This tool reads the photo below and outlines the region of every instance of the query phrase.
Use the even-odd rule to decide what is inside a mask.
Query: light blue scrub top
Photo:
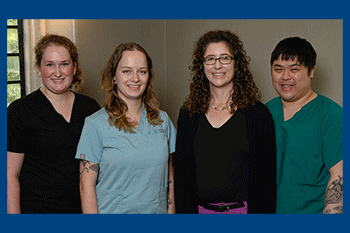
[[[85,160],[98,163],[100,167],[96,189],[99,213],[140,214],[163,214],[167,213],[167,205],[168,161],[169,155],[175,151],[176,130],[166,112],[160,111],[160,118],[163,120],[162,124],[154,126],[149,123],[146,117],[146,111],[143,107],[138,128],[134,133],[127,133],[123,130],[118,130],[115,126],[111,126],[108,121],[110,117],[104,108],[87,118],[86,118],[82,133],[77,150],[76,158],[80,159],[81,154],[85,154]]]

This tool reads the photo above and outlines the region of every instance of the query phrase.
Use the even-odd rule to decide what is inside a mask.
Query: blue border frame
[[[91,3],[83,1],[54,2],[15,1],[19,5],[20,11],[1,9],[2,17],[9,18],[38,18],[84,19],[89,18],[102,19],[111,19],[115,18],[124,19],[293,19],[343,19],[344,40],[344,55],[348,50],[348,8],[345,1],[329,1],[325,2],[315,1],[302,2],[262,1],[223,1],[219,2],[211,1],[182,1],[158,1],[133,1],[120,3],[116,1],[102,3],[98,2]],[[139,232],[143,231],[162,232],[277,232],[334,232],[343,230],[348,224],[345,218],[349,219],[347,206],[345,206],[345,214],[341,215],[230,215],[209,216],[189,215],[73,215],[6,215],[6,188],[4,188],[1,209],[1,220],[5,231],[14,232],[83,232],[100,231],[125,232]],[[1,115],[5,118],[1,122],[1,133],[4,139],[0,145],[5,159],[6,137],[6,127],[5,90],[1,111]],[[347,119],[348,113],[347,108],[348,94],[344,91],[344,119]],[[348,134],[349,123],[344,120],[344,141],[348,140]],[[349,82],[347,78],[348,74],[344,68],[344,86],[346,87]],[[344,155],[349,153],[349,145],[344,143]],[[6,171],[2,174],[3,188],[6,183]],[[344,56],[343,64],[347,64],[348,58]],[[5,67],[4,55],[2,66]],[[5,89],[5,83],[0,87]],[[344,167],[348,167],[346,161]],[[5,47],[5,40],[2,45]]]

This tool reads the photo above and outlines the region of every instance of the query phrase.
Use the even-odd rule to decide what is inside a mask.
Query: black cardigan
[[[269,111],[265,105],[260,102],[244,111],[245,117],[247,123],[249,143],[250,163],[249,168],[248,207],[248,213],[275,213],[276,209],[276,145],[274,125],[272,117]],[[176,213],[198,213],[198,204],[196,192],[196,176],[193,145],[194,138],[198,125],[200,114],[195,114],[191,117],[188,111],[181,108],[177,124],[177,133],[175,159],[175,175],[174,180]]]

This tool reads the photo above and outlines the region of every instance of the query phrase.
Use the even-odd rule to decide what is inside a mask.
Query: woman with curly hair
[[[176,208],[177,213],[198,213],[202,214],[211,213],[216,214],[229,213],[275,213],[276,201],[276,150],[274,128],[272,117],[265,105],[260,102],[261,95],[249,70],[249,61],[241,41],[236,35],[229,31],[216,30],[204,34],[195,44],[190,68],[192,72],[192,81],[190,85],[190,93],[187,97],[180,111],[177,125],[178,129],[176,144],[175,175],[175,186]]]
[[[121,43],[113,52],[101,74],[101,90],[106,93],[104,108],[86,119],[81,138],[78,147],[76,158],[81,159],[80,172],[80,187],[83,213],[105,213],[136,214],[147,213],[151,214],[162,213],[174,213],[175,208],[173,195],[173,174],[171,154],[175,149],[176,130],[167,114],[159,109],[159,104],[153,89],[154,73],[151,59],[145,50],[139,45],[135,43]]]
[[[7,174],[7,197],[8,213],[81,213],[81,209],[79,189],[79,162],[74,158],[85,118],[98,111],[100,107],[96,101],[86,96],[73,92],[72,87],[78,88],[83,81],[79,64],[77,48],[68,38],[59,35],[47,34],[40,39],[35,48],[36,71],[43,84],[39,89],[20,99],[15,101],[8,107]]]

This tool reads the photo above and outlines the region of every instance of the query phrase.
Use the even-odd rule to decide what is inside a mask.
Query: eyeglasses
[[[209,56],[205,58],[204,59],[204,63],[207,65],[214,65],[218,59],[220,63],[225,65],[228,64],[229,64],[233,61],[231,60],[235,57],[233,57],[226,55],[225,56],[221,56],[218,58],[213,57],[215,56]]]

